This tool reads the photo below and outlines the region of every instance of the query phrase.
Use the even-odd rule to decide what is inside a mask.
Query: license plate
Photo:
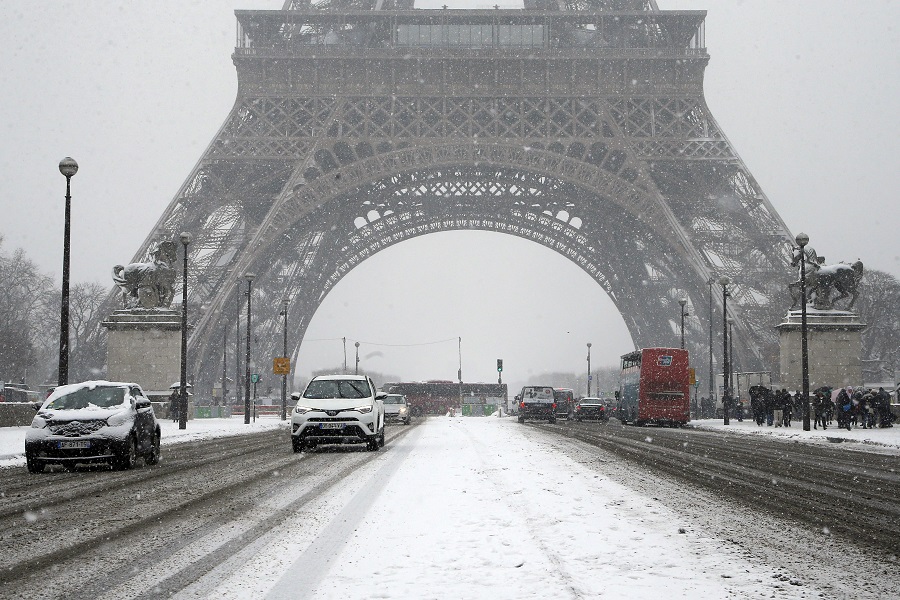
[[[345,426],[344,425],[343,423],[320,423],[320,428],[323,429],[341,429]]]
[[[90,441],[62,441],[58,443],[58,449],[85,449],[90,448]]]

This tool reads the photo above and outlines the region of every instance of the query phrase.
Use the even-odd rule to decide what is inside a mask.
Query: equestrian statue
[[[807,246],[795,252],[791,265],[801,271],[801,262],[805,262],[806,288],[807,301],[813,300],[813,307],[817,310],[836,310],[835,303],[849,297],[850,301],[844,309],[836,309],[851,311],[859,295],[858,286],[864,271],[862,262],[858,260],[851,264],[840,263],[826,266],[824,257],[818,256],[813,248]],[[798,280],[788,285],[793,301],[791,310],[797,309],[801,299],[801,281],[799,276]],[[833,297],[836,291],[838,296]]]
[[[127,308],[140,308],[149,309],[170,307],[174,294],[173,289],[176,277],[176,272],[173,266],[177,259],[177,247],[174,241],[162,241],[151,246],[147,255],[147,262],[132,263],[126,266],[117,265],[112,268],[112,279],[123,292],[123,305]]]

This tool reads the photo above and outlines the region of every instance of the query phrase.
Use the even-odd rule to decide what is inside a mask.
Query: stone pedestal
[[[841,387],[849,385],[857,386],[862,384],[862,364],[860,359],[862,350],[861,333],[867,326],[860,322],[857,314],[844,311],[807,309],[807,338],[810,392],[822,386]],[[778,327],[780,342],[780,386],[792,391],[802,389],[801,310],[789,312],[782,323]]]
[[[112,381],[133,382],[139,384],[151,400],[166,401],[171,393],[169,386],[180,379],[181,314],[174,309],[124,309],[115,311],[102,325],[108,329],[107,378]]]

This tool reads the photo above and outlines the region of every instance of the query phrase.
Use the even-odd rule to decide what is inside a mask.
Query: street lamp
[[[803,431],[810,431],[810,421],[809,414],[810,410],[809,397],[809,366],[808,362],[807,323],[806,271],[805,248],[809,241],[809,236],[804,233],[800,233],[794,238],[799,247],[801,268],[800,279],[801,309],[801,359],[802,379],[803,411]]]
[[[357,340],[355,343],[356,354],[355,359],[355,374],[358,375],[359,355],[359,348],[360,344]]]
[[[708,321],[709,337],[709,369],[708,373],[709,389],[709,401],[714,407],[715,403],[715,389],[714,378],[713,355],[713,287],[715,280],[711,276],[708,280],[709,290],[709,317]]]
[[[244,424],[250,424],[250,410],[251,394],[250,390],[251,360],[251,326],[252,282],[255,277],[253,273],[248,272],[243,276],[247,282],[247,309],[246,332],[245,388],[244,411]]]
[[[724,371],[723,376],[724,382],[723,401],[724,425],[729,425],[730,395],[730,364],[727,307],[727,299],[730,295],[727,287],[731,280],[725,275],[719,279],[718,283],[722,286],[723,296],[723,355]]]
[[[181,354],[179,392],[179,429],[186,429],[188,404],[186,383],[187,343],[187,308],[188,286],[187,282],[188,270],[188,254],[187,249],[192,237],[190,233],[186,232],[179,233],[179,238],[183,246],[183,269],[182,304],[181,343]]]
[[[235,347],[235,375],[234,379],[235,387],[235,404],[239,406],[243,403],[242,398],[242,387],[240,383],[241,345],[240,322],[242,303],[242,292],[241,288],[242,284],[239,279],[236,283],[236,294]]]
[[[71,201],[70,184],[71,178],[78,172],[78,166],[76,161],[70,157],[66,157],[59,162],[59,170],[66,178],[65,213],[62,278],[59,355],[58,370],[58,385],[66,385],[68,381],[69,334],[69,285]]]
[[[283,323],[283,357],[287,357],[287,325],[288,307],[289,303],[286,298],[283,303],[283,308],[280,314],[284,318]],[[286,420],[286,407],[287,385],[287,374],[283,374],[281,401],[282,399],[281,414],[281,420]]]
[[[590,397],[591,395],[591,361],[590,352],[592,344],[587,342],[587,371],[588,375],[587,388],[587,396]]]
[[[687,298],[681,298],[678,302],[680,306],[681,328],[681,343],[680,348],[683,349],[685,348],[685,325],[684,320],[686,316],[690,316],[688,312],[685,311],[685,306],[687,303]]]

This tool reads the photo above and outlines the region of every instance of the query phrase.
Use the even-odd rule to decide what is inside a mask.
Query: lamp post
[[[587,388],[587,396],[590,397],[591,395],[591,361],[590,352],[592,344],[587,342],[587,371],[588,375]]]
[[[283,316],[283,357],[287,357],[287,324],[288,306],[289,302],[285,299],[283,303],[283,308],[280,315]],[[287,386],[287,374],[283,374],[281,397],[282,404],[281,409],[281,420],[286,420],[286,408]]]
[[[223,329],[223,359],[222,382],[222,391],[221,406],[225,406],[227,403],[227,393],[228,395],[227,385],[227,325]]]
[[[236,307],[237,311],[235,323],[236,328],[235,339],[235,378],[234,378],[236,397],[236,405],[242,405],[242,387],[240,384],[240,358],[241,354],[240,349],[241,343],[240,326],[240,322],[242,303],[241,283],[239,279],[236,283],[237,292],[236,297]]]
[[[59,170],[66,178],[65,212],[64,229],[62,280],[60,324],[59,358],[58,367],[58,385],[66,385],[68,381],[69,335],[69,284],[71,199],[70,186],[71,178],[78,172],[78,163],[70,157],[66,157],[59,162]]]
[[[250,424],[251,396],[250,386],[251,364],[251,317],[252,295],[252,282],[255,277],[253,273],[248,272],[243,276],[247,282],[247,309],[246,332],[245,388],[244,411],[244,424]]]
[[[359,357],[359,348],[360,344],[357,340],[357,342],[355,342],[356,355],[355,356],[355,374],[358,375]]]
[[[810,410],[809,397],[809,374],[807,332],[807,306],[806,285],[805,280],[806,274],[805,247],[809,241],[809,236],[804,233],[798,233],[795,240],[799,247],[801,268],[800,279],[801,309],[801,357],[803,408],[803,431],[810,431],[810,421],[809,414]]]
[[[715,397],[714,370],[713,363],[713,286],[715,281],[711,276],[708,281],[709,289],[709,317],[708,321],[709,337],[709,369],[708,373],[709,389],[709,400],[714,407]]]
[[[723,376],[724,382],[723,401],[724,425],[729,425],[730,397],[730,364],[727,307],[727,299],[729,296],[728,287],[730,280],[726,275],[719,279],[718,283],[722,286],[723,296],[723,355],[724,371]]]
[[[187,347],[187,297],[188,254],[187,249],[192,237],[190,233],[186,232],[179,233],[179,238],[183,246],[183,275],[182,298],[181,346],[180,378],[179,385],[179,429],[186,429],[188,404],[186,381]]]
[[[680,348],[683,349],[685,348],[685,323],[684,321],[686,316],[689,316],[689,313],[685,311],[685,307],[687,303],[687,298],[681,298],[678,302],[680,306],[681,332],[681,337]]]

